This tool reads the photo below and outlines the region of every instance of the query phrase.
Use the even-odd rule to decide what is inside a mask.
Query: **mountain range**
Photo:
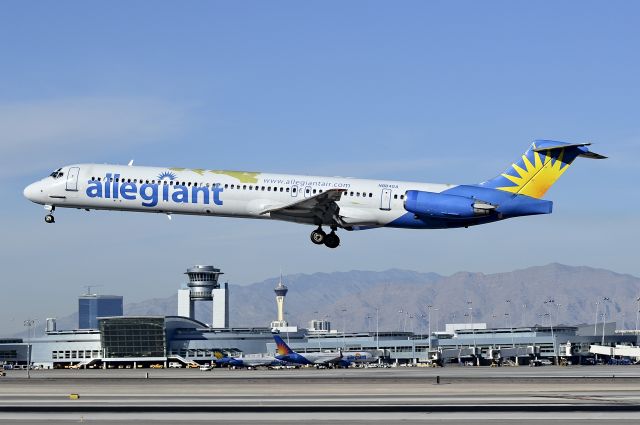
[[[485,322],[490,326],[508,326],[593,323],[598,309],[598,320],[615,321],[629,328],[635,328],[640,290],[640,279],[630,275],[583,266],[569,266],[555,263],[508,272],[488,274],[467,272],[459,272],[449,276],[394,269],[383,271],[358,271],[286,275],[281,278],[289,289],[285,303],[286,319],[290,324],[305,327],[311,319],[324,319],[332,322],[332,328],[349,332],[375,330],[377,315],[379,331],[401,330],[425,332],[428,327],[429,310],[431,310],[431,330],[443,330],[445,323]],[[230,285],[230,322],[233,327],[265,327],[276,318],[275,294],[273,290],[280,278],[272,278],[248,285]],[[124,305],[125,315],[177,315],[177,291],[164,298],[158,298]],[[196,302],[196,318],[210,324],[211,304]],[[74,329],[77,323],[77,313],[58,319],[58,329]]]

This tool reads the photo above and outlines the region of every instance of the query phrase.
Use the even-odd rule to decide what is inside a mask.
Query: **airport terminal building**
[[[29,341],[18,339],[0,340],[0,360],[10,364],[26,364],[29,354],[33,364],[43,368],[86,367],[147,367],[157,364],[165,366],[172,362],[182,364],[210,364],[214,350],[222,350],[234,356],[253,353],[276,352],[270,328],[247,328],[213,329],[202,323],[188,318],[175,316],[123,317],[99,318],[99,330],[55,331]],[[589,351],[591,344],[600,344],[601,336],[581,335],[579,327],[560,327],[551,337],[551,329],[547,327],[530,328],[461,330],[448,335],[436,334],[429,340],[428,336],[404,332],[314,334],[305,330],[282,335],[294,350],[302,352],[349,350],[367,350],[381,353],[384,361],[394,363],[414,363],[438,360],[443,364],[458,363],[484,365],[506,360],[519,364],[526,364],[532,359],[566,358],[575,363],[594,357]],[[635,345],[637,336],[609,333],[605,335],[605,345]]]
[[[217,349],[234,356],[258,353],[275,353],[274,332],[279,332],[294,350],[302,352],[361,350],[375,351],[387,363],[456,363],[480,365],[509,363],[521,365],[537,359],[582,363],[595,355],[589,349],[594,345],[609,347],[638,345],[638,335],[634,332],[618,333],[615,323],[575,326],[541,326],[488,329],[485,324],[449,324],[444,331],[426,335],[409,332],[385,332],[343,333],[330,330],[330,322],[313,320],[308,329],[299,329],[283,321],[282,314],[286,287],[280,282],[276,288],[278,319],[271,323],[272,327],[254,328],[228,327],[228,284],[217,284],[221,271],[210,266],[196,266],[186,270],[190,281],[180,293],[179,316],[122,316],[122,296],[82,295],[79,300],[80,322],[76,330],[57,330],[55,319],[47,319],[45,335],[34,338],[0,338],[0,365],[25,366],[29,363],[41,368],[90,367],[138,367],[210,364]],[[193,302],[205,300],[214,303],[212,326],[194,319]],[[118,313],[104,315],[105,311]]]

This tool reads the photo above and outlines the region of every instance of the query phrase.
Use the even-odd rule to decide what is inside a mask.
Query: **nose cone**
[[[37,202],[37,201],[41,194],[41,191],[39,187],[40,185],[37,183],[32,183],[25,188],[23,192],[24,196],[28,199],[33,202]]]

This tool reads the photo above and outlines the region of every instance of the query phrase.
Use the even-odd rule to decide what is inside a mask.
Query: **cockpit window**
[[[55,179],[59,178],[63,176],[62,168],[59,168],[49,175]]]

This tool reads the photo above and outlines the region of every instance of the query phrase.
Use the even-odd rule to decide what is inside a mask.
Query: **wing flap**
[[[274,207],[269,206],[259,213],[261,215],[269,214],[274,212],[297,215],[309,213],[316,209],[325,209],[322,207],[327,207],[341,199],[342,193],[346,192],[346,189],[330,189],[321,193],[280,206]]]

